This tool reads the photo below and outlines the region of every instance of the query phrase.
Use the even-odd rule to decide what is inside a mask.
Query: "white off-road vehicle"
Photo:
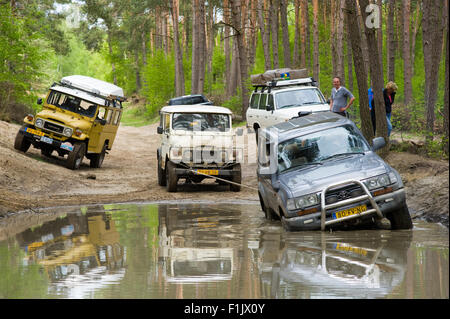
[[[185,179],[187,183],[200,183],[206,178],[215,178],[219,184],[229,184],[232,191],[240,192],[241,174],[241,163],[243,159],[243,149],[237,148],[235,142],[236,138],[232,126],[232,112],[228,109],[223,107],[204,105],[175,105],[163,107],[160,112],[160,124],[156,131],[161,135],[161,144],[157,151],[158,167],[158,185],[167,187],[168,192],[176,192],[178,179]],[[243,134],[240,129],[237,134]]]
[[[299,112],[320,112],[329,111],[330,107],[313,78],[301,78],[303,79],[283,80],[275,80],[262,84],[252,84],[255,88],[251,95],[248,109],[246,115],[248,128],[253,128],[258,137],[258,130],[286,121],[298,116]]]

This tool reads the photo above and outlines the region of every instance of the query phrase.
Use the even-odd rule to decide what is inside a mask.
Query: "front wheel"
[[[231,181],[237,184],[230,184],[230,190],[234,192],[240,192],[241,190],[241,181],[242,177],[241,170],[241,166],[240,164],[236,164],[233,168],[232,170],[234,173],[232,176]]]
[[[410,216],[408,207],[407,207],[406,203],[398,210],[390,213],[386,216],[389,221],[390,221],[392,230],[399,230],[412,229],[413,227],[412,221]]]
[[[26,139],[25,135],[23,134],[19,131],[16,136],[14,146],[15,149],[25,153],[25,151],[26,153],[31,145],[31,143],[30,141]]]
[[[91,159],[90,162],[90,167],[93,168],[99,168],[101,167],[105,157],[106,153],[107,146],[105,143],[100,154],[93,154]]]
[[[165,172],[166,178],[166,187],[168,192],[176,192],[177,190],[177,182],[178,180],[175,169],[176,169],[176,165],[173,163],[169,161],[167,161]]]
[[[79,168],[86,153],[86,144],[82,142],[78,142],[74,144],[73,152],[69,153],[66,165],[67,168],[74,170],[79,169]]]
[[[161,186],[166,186],[166,180],[165,171],[163,168],[162,170],[161,161],[159,154],[157,154],[158,159],[157,163],[158,167],[157,169],[158,179],[158,185]]]

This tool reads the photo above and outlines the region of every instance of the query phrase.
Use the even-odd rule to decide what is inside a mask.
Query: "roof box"
[[[77,89],[96,96],[111,100],[116,99],[120,101],[125,101],[126,99],[124,95],[123,89],[117,86],[107,82],[90,77],[86,76],[78,75],[71,75],[73,76],[68,76],[61,79],[61,85],[72,88]]]
[[[308,78],[308,69],[296,69],[284,68],[282,69],[269,70],[261,74],[251,75],[251,81],[253,86],[267,86],[268,82],[288,80],[292,80],[299,79]]]

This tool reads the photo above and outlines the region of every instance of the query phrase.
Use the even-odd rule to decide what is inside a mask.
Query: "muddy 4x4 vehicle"
[[[329,112],[301,116],[268,128],[260,132],[258,156],[258,181],[259,197],[262,209],[268,219],[280,219],[286,230],[311,230],[352,226],[356,224],[371,224],[385,217],[390,221],[392,229],[412,229],[412,222],[406,202],[404,186],[399,173],[383,161],[375,152],[386,144],[382,137],[375,138],[371,147],[353,122],[339,115]]]
[[[282,73],[283,70],[272,70],[252,77],[252,83],[254,90],[251,95],[249,103],[249,107],[246,114],[248,128],[252,128],[258,135],[258,129],[262,129],[279,123],[287,121],[297,116],[298,112],[318,112],[329,111],[330,107],[316,83],[314,79],[310,77],[306,77],[306,70],[293,70],[285,69],[290,72]],[[300,78],[292,76],[296,74],[303,77]]]
[[[111,150],[121,118],[122,110],[122,102],[126,100],[121,88],[106,82],[85,76],[74,75],[63,78],[60,83],[54,83],[50,89],[44,101],[40,98],[37,103],[43,105],[42,110],[36,116],[28,115],[24,120],[24,124],[17,134],[14,145],[15,149],[26,152],[31,145],[40,150],[44,156],[50,156],[55,151],[62,157],[68,154],[66,166],[71,169],[78,169],[84,157],[90,159],[90,166],[94,168],[101,167],[107,150]]]
[[[206,178],[217,177],[218,184],[229,184],[232,191],[240,192],[241,174],[241,164],[243,157],[243,150],[235,146],[235,137],[232,127],[232,112],[228,109],[223,107],[204,105],[176,105],[163,107],[160,112],[160,125],[157,129],[158,134],[161,134],[161,144],[157,151],[158,167],[158,182],[160,186],[166,186],[169,192],[176,192],[178,179],[184,179],[189,183],[200,183]],[[238,130],[238,134],[243,133]]]

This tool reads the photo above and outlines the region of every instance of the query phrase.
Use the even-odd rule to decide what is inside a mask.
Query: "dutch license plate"
[[[31,134],[33,134],[39,136],[44,136],[44,133],[40,131],[35,130],[30,128],[27,128],[26,131],[27,132]]]
[[[41,136],[41,137],[40,141],[48,144],[52,144],[53,143],[53,139],[52,138],[44,137],[46,136]]]
[[[196,174],[197,173],[208,175],[219,175],[219,171],[217,170],[195,170]]]
[[[340,211],[333,213],[333,219],[338,219],[354,215],[359,214],[367,210],[367,206],[366,205],[363,205],[359,206],[341,211]]]

